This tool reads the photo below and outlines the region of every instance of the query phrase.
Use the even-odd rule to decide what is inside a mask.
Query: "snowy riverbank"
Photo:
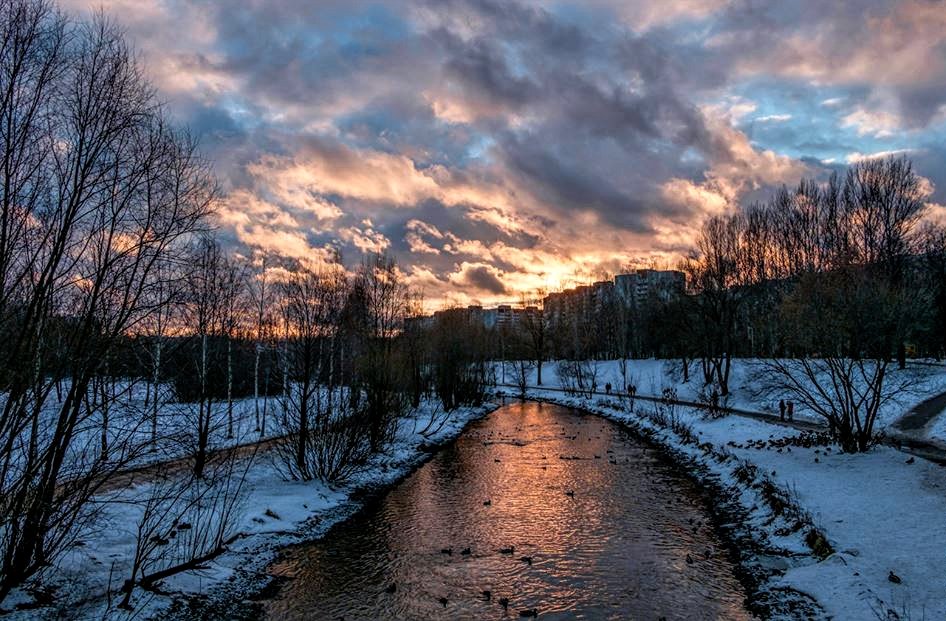
[[[682,368],[679,360],[652,359],[627,360],[626,383],[635,385],[638,395],[660,397],[665,389],[673,389],[681,401],[708,402],[707,388],[703,384],[698,360],[690,363],[690,381],[682,382]],[[906,369],[900,370],[893,365],[889,370],[888,383],[900,382],[904,387],[879,409],[876,425],[878,430],[885,430],[912,408],[929,397],[946,392],[946,367],[919,361],[909,361]],[[772,374],[766,370],[764,361],[757,359],[734,359],[730,375],[730,395],[723,400],[724,405],[735,408],[777,414],[779,399],[791,399],[792,396],[767,383]],[[619,360],[589,361],[598,391],[603,391],[609,382],[616,391],[626,384]],[[543,387],[561,388],[558,372],[559,362],[551,361],[543,364],[542,373]],[[931,439],[946,441],[946,416],[942,416],[930,425],[927,436]],[[797,403],[795,414],[796,419],[822,423],[823,419]],[[507,362],[505,376],[507,384],[517,384],[515,365]],[[533,364],[526,373],[528,386],[536,386],[537,374]],[[497,380],[503,382],[502,364],[496,363],[495,369]]]
[[[817,601],[816,615],[841,619],[900,618],[946,618],[946,580],[938,570],[946,555],[946,469],[882,446],[865,455],[844,455],[789,428],[736,416],[713,420],[690,408],[676,407],[670,418],[653,403],[639,403],[634,410],[622,398],[580,397],[531,388],[529,396],[587,410],[628,425],[661,447],[707,486],[732,523],[727,524],[749,577],[754,606],[791,618],[792,611],[807,610]],[[136,589],[131,612],[115,608],[134,556],[138,524],[153,485],[144,477],[103,494],[96,522],[60,560],[43,593],[20,593],[4,602],[6,608],[39,600],[47,603],[41,609],[16,611],[8,618],[147,618],[164,612],[175,618],[191,618],[190,602],[209,601],[208,607],[217,611],[221,602],[243,606],[247,595],[266,586],[265,571],[280,548],[316,537],[361,507],[359,490],[393,485],[428,457],[431,449],[457,437],[468,423],[495,409],[495,404],[458,410],[435,433],[421,434],[434,410],[429,403],[401,422],[396,440],[384,455],[376,455],[348,484],[335,488],[316,482],[286,481],[270,451],[242,456],[247,468],[244,492],[227,536],[226,552],[201,564],[199,568],[170,576],[159,583],[161,593]],[[680,383],[678,362],[670,361],[630,361],[628,376],[640,395],[658,395],[672,387],[680,400],[703,400],[695,368],[688,384]],[[884,427],[934,392],[946,390],[946,373],[939,367],[911,363],[907,370],[914,388],[881,412]],[[734,361],[729,406],[771,412],[773,395],[759,390],[757,361]],[[251,399],[235,405],[236,439],[218,438],[218,445],[227,445],[250,433],[255,411]],[[596,363],[596,385],[623,385],[618,361]],[[557,364],[549,363],[543,369],[544,385],[558,389]]]
[[[782,598],[779,594],[794,592],[811,597],[822,610],[815,615],[835,619],[946,619],[946,578],[941,570],[946,551],[946,469],[883,446],[863,455],[839,454],[836,448],[813,443],[793,429],[733,416],[712,420],[690,408],[675,408],[672,418],[653,415],[656,406],[640,404],[632,411],[624,399],[575,397],[541,390],[529,390],[530,397],[577,407],[626,424],[660,445],[685,466],[714,482],[726,494],[718,501],[736,503],[745,512],[746,522],[734,528],[768,554],[743,559],[749,571],[762,578],[756,596],[776,606],[776,617],[792,618],[803,598]]]
[[[244,458],[247,468],[244,489],[228,539],[233,539],[223,554],[202,564],[199,569],[174,575],[160,582],[160,594],[137,589],[132,600],[134,610],[126,611],[116,608],[121,596],[118,592],[129,573],[135,550],[137,530],[145,502],[153,490],[151,484],[144,481],[107,493],[95,528],[86,532],[61,560],[42,594],[20,592],[3,604],[8,610],[43,598],[48,603],[41,608],[13,611],[7,618],[19,620],[42,618],[147,618],[176,609],[180,614],[182,602],[214,593],[227,594],[226,585],[259,574],[272,561],[280,548],[312,538],[359,509],[359,490],[391,486],[429,457],[432,448],[453,440],[470,423],[497,408],[495,403],[455,410],[440,427],[442,412],[429,433],[421,434],[434,412],[429,402],[401,421],[396,439],[385,453],[373,456],[367,465],[343,486],[333,488],[317,481],[288,481],[281,475],[272,453],[263,452]]]

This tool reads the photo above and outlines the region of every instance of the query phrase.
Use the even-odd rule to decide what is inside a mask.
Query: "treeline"
[[[768,379],[825,419],[845,450],[866,450],[875,439],[874,424],[880,408],[907,387],[907,376],[891,377],[888,366],[895,360],[903,370],[908,355],[942,357],[946,343],[946,236],[942,225],[929,221],[926,184],[906,158],[890,158],[861,161],[822,184],[804,180],[794,191],[783,188],[768,202],[754,204],[731,216],[710,219],[699,238],[699,254],[685,265],[695,294],[664,313],[669,329],[681,327],[671,345],[678,356],[701,360],[704,377],[718,385],[721,394],[727,394],[732,357],[739,355],[759,356],[766,359]]]
[[[557,319],[530,317],[503,339],[506,359],[564,359],[572,361],[656,357],[679,359],[684,382],[695,373],[711,393],[728,396],[732,362],[737,356],[763,359],[766,371],[758,381],[793,398],[825,419],[845,450],[865,450],[875,441],[874,424],[879,408],[909,387],[909,374],[892,375],[891,364],[903,370],[908,356],[942,358],[946,349],[946,230],[928,217],[927,186],[906,158],[862,160],[821,183],[806,179],[793,189],[783,187],[767,201],[751,204],[731,214],[711,217],[699,233],[696,251],[681,266],[688,280],[688,294],[663,298],[651,296],[630,304],[614,296],[597,302],[593,307]]]

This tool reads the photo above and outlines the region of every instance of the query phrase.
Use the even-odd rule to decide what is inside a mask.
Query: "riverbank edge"
[[[548,394],[543,391],[529,391],[527,399],[563,406],[606,419],[620,426],[660,453],[697,485],[713,523],[736,569],[736,575],[746,594],[745,606],[750,613],[761,619],[817,619],[826,617],[815,599],[796,590],[773,583],[782,571],[762,559],[779,559],[792,564],[817,563],[820,559],[814,552],[800,553],[799,548],[811,549],[801,532],[816,532],[819,541],[824,537],[811,523],[799,528],[792,524],[771,527],[799,531],[799,541],[796,549],[787,549],[772,543],[764,531],[751,526],[754,521],[773,524],[772,497],[761,492],[767,486],[765,474],[755,471],[749,479],[731,471],[751,472],[752,464],[731,456],[724,447],[688,441],[673,430],[659,425],[648,418],[647,409],[639,406],[635,412],[629,412],[624,403],[610,399],[591,400],[581,397]],[[467,417],[463,424],[434,442],[421,445],[387,477],[378,477],[353,488],[344,502],[305,521],[297,530],[258,545],[258,555],[242,565],[232,578],[211,588],[207,593],[178,598],[156,618],[169,621],[199,618],[210,620],[247,620],[260,618],[263,602],[276,596],[283,583],[291,579],[271,575],[270,568],[289,557],[295,549],[322,538],[337,524],[355,515],[373,500],[386,494],[453,442],[470,427],[510,401],[517,401],[519,396],[498,389],[486,404]],[[781,517],[793,512],[803,514],[802,507],[790,508],[791,498],[779,497]]]
[[[526,399],[563,406],[604,418],[619,425],[657,450],[697,484],[712,518],[714,527],[724,543],[737,571],[736,576],[746,592],[745,606],[750,613],[761,619],[819,619],[828,617],[819,603],[808,594],[774,583],[783,570],[763,560],[781,560],[792,565],[817,563],[833,552],[824,535],[812,522],[804,508],[797,505],[789,492],[780,489],[750,462],[736,458],[723,447],[699,442],[687,432],[681,434],[650,419],[647,407],[637,406],[636,411],[629,411],[624,400],[601,398],[594,401],[584,397],[550,394],[546,391],[532,389],[526,393]],[[798,534],[798,544],[789,549],[772,542],[766,530]],[[753,528],[753,523],[767,523],[770,529]],[[651,408],[657,409],[660,404],[651,404]],[[777,525],[780,520],[789,524]]]
[[[468,407],[462,423],[436,439],[417,444],[406,458],[389,468],[352,487],[345,500],[326,510],[309,517],[291,532],[275,533],[265,536],[250,549],[235,553],[246,559],[230,578],[212,586],[207,592],[199,594],[171,593],[172,601],[149,618],[165,621],[191,621],[196,618],[208,621],[248,621],[260,618],[262,603],[275,596],[287,578],[274,577],[269,571],[271,567],[285,559],[295,549],[322,538],[336,525],[358,513],[371,501],[385,494],[405,480],[466,431],[469,427],[505,405],[503,397],[490,394],[482,405]]]

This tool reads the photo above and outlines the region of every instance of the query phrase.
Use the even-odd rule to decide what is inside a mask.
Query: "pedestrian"
[[[783,398],[779,403],[780,420],[784,421],[785,420],[786,410],[786,404]]]
[[[711,413],[715,415],[717,412],[719,401],[719,394],[716,388],[714,388],[711,395]]]
[[[793,420],[794,408],[794,402],[790,400],[789,400],[787,404],[787,412],[788,420],[791,421]]]
[[[606,383],[605,389],[607,394],[610,395],[612,387],[611,383]]]

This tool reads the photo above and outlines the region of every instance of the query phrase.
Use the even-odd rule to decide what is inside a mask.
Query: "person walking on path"
[[[788,419],[789,421],[793,421],[794,409],[794,402],[790,400],[787,404],[787,413]]]
[[[783,421],[785,420],[786,410],[786,405],[784,399],[779,401],[779,406],[780,420]]]

